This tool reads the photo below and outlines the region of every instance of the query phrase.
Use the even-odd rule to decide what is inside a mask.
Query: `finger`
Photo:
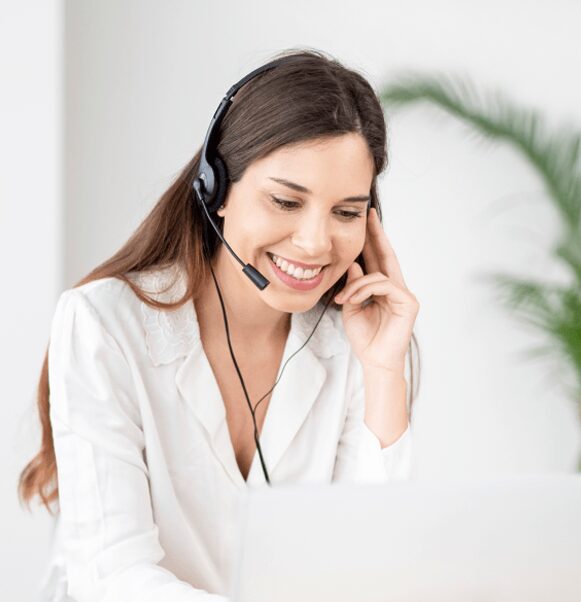
[[[386,279],[386,276],[382,273],[376,272],[372,274],[368,274],[350,282],[344,288],[335,298],[336,302],[343,302],[350,297],[362,287],[370,283],[379,282]]]
[[[367,221],[366,237],[362,252],[363,258],[365,262],[366,271],[369,273],[374,272],[384,272],[384,268],[378,260],[373,245],[372,225],[373,219],[372,212],[370,211]]]
[[[377,259],[376,260],[381,266],[380,270],[388,276],[397,284],[403,288],[407,289],[401,268],[395,252],[383,228],[376,210],[372,208],[369,213],[369,233],[371,237],[371,244]]]
[[[353,261],[348,268],[347,272],[347,279],[345,283],[345,287],[356,280],[364,275],[362,268],[356,261]]]
[[[377,297],[384,296],[389,297],[389,301],[393,303],[400,303],[404,304],[408,302],[409,298],[406,292],[389,279],[383,279],[382,281],[370,283],[362,287],[345,301],[346,304],[357,304],[362,303],[373,296]]]

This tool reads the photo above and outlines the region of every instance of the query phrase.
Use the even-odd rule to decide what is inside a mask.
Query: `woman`
[[[381,226],[376,180],[387,164],[385,124],[381,105],[367,80],[316,50],[281,52],[295,58],[257,76],[243,86],[222,121],[216,148],[228,172],[224,202],[213,217],[228,244],[271,281],[259,291],[210,227],[192,189],[201,160],[198,151],[122,249],[58,298],[39,386],[39,411],[43,429],[42,449],[22,471],[18,490],[26,502],[37,494],[47,508],[58,500],[59,511],[52,559],[44,589],[47,600],[195,601],[227,600],[238,525],[237,508],[246,488],[274,484],[342,481],[377,482],[410,476],[411,440],[404,367],[419,303],[405,285],[399,264]]]

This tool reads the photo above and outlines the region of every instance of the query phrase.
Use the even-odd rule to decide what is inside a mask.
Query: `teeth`
[[[273,254],[271,256],[272,261],[284,272],[299,280],[308,280],[314,278],[321,271],[322,267],[314,269],[308,269],[304,270],[302,267],[298,267],[293,265]]]

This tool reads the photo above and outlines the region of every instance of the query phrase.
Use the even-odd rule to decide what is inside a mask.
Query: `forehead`
[[[364,138],[360,134],[350,133],[337,137],[312,140],[282,147],[250,165],[247,172],[257,186],[279,186],[269,178],[277,177],[300,183],[315,194],[344,197],[350,194],[368,194],[374,174],[374,164],[372,155]]]

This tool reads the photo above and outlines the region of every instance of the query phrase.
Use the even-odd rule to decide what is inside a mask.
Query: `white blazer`
[[[170,313],[149,307],[135,296],[129,286],[115,278],[104,278],[63,292],[58,300],[51,327],[49,353],[50,413],[57,462],[60,503],[52,552],[43,585],[43,600],[89,602],[226,602],[238,533],[238,505],[248,488],[267,487],[256,451],[246,482],[237,465],[218,386],[202,345],[193,301]],[[411,467],[411,425],[396,442],[382,449],[378,439],[363,421],[364,399],[362,369],[344,333],[340,312],[329,307],[307,345],[290,360],[272,394],[261,434],[261,445],[273,488],[278,484],[318,483],[343,481],[374,482],[409,478]],[[175,267],[130,274],[153,297],[165,301],[178,299],[185,289],[184,275]],[[306,340],[323,308],[319,304],[307,312],[293,314],[281,366]]]

